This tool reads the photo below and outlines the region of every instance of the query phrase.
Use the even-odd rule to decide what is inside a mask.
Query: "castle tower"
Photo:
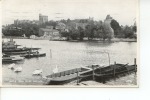
[[[47,16],[40,14],[39,15],[39,24],[42,24],[48,22],[48,16]]]

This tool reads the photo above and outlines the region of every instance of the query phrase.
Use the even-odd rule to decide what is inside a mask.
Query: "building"
[[[60,31],[65,31],[66,29],[66,25],[64,23],[60,22],[58,22],[55,28],[56,29]]]
[[[81,23],[88,23],[95,20],[94,19],[93,17],[88,17],[90,18],[82,19],[75,19],[74,22]]]
[[[42,24],[48,22],[48,16],[47,16],[40,14],[39,15],[39,24]]]
[[[18,20],[14,20],[14,25],[25,24],[37,24],[38,26],[39,22],[38,20],[32,20],[34,21],[28,20],[20,20],[16,19]]]
[[[58,30],[50,28],[40,28],[39,31],[39,36],[43,38],[43,39],[46,38],[44,39],[54,40],[58,40],[61,36]]]
[[[46,26],[46,28],[50,29],[54,29],[54,27],[52,26]]]
[[[93,17],[90,17],[86,19],[76,19],[73,21],[75,24],[75,29],[78,29],[78,27],[82,27],[80,28],[85,29],[88,24],[89,26],[89,23],[94,22],[94,21]]]

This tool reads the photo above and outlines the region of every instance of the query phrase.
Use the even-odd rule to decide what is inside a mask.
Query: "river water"
[[[11,84],[35,85],[37,85],[42,84],[40,76],[33,76],[31,73],[37,69],[41,69],[43,70],[43,74],[41,75],[45,76],[53,73],[52,70],[57,66],[58,66],[58,70],[61,71],[79,67],[84,67],[88,65],[96,64],[103,65],[108,65],[109,63],[109,59],[108,54],[109,53],[110,58],[110,62],[112,65],[115,61],[118,63],[122,63],[127,64],[125,63],[133,64],[134,62],[134,58],[137,58],[137,43],[135,42],[122,42],[106,43],[98,41],[93,42],[78,42],[58,41],[39,40],[23,39],[14,39],[18,45],[20,45],[28,47],[35,47],[40,48],[42,49],[38,52],[46,53],[46,57],[27,59],[24,60],[26,61],[19,63],[18,63],[13,67],[22,67],[22,72],[18,73],[16,73],[12,70],[8,69],[9,64],[3,64],[2,67],[2,71],[3,85]],[[105,52],[109,52],[107,53],[103,53]]]

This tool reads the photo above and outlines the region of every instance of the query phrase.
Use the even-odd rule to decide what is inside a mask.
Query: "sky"
[[[109,14],[122,25],[133,25],[135,17],[137,20],[138,4],[138,0],[2,0],[2,24],[4,25],[13,23],[15,19],[24,20],[38,20],[39,18],[39,13],[43,14],[48,16],[48,20],[52,20],[69,19],[67,18],[74,19],[78,19],[83,18],[81,19],[92,17],[96,20],[98,21],[101,20],[103,21],[106,17]]]

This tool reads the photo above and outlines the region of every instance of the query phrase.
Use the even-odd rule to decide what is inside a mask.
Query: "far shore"
[[[85,37],[82,41],[80,40],[67,40],[66,38],[62,38],[50,40],[47,38],[37,38],[33,39],[33,38],[24,37],[10,36],[2,36],[3,39],[7,38],[6,39],[12,38],[15,39],[28,39],[39,40],[43,40],[56,41],[64,41],[75,42],[79,42],[92,41],[90,42],[94,41],[98,41],[99,43],[99,41],[104,42],[137,42],[137,39],[133,38],[129,39],[131,38],[115,38],[111,39],[111,41],[106,40],[104,41],[101,39],[94,38],[93,40],[89,40],[86,38]]]

